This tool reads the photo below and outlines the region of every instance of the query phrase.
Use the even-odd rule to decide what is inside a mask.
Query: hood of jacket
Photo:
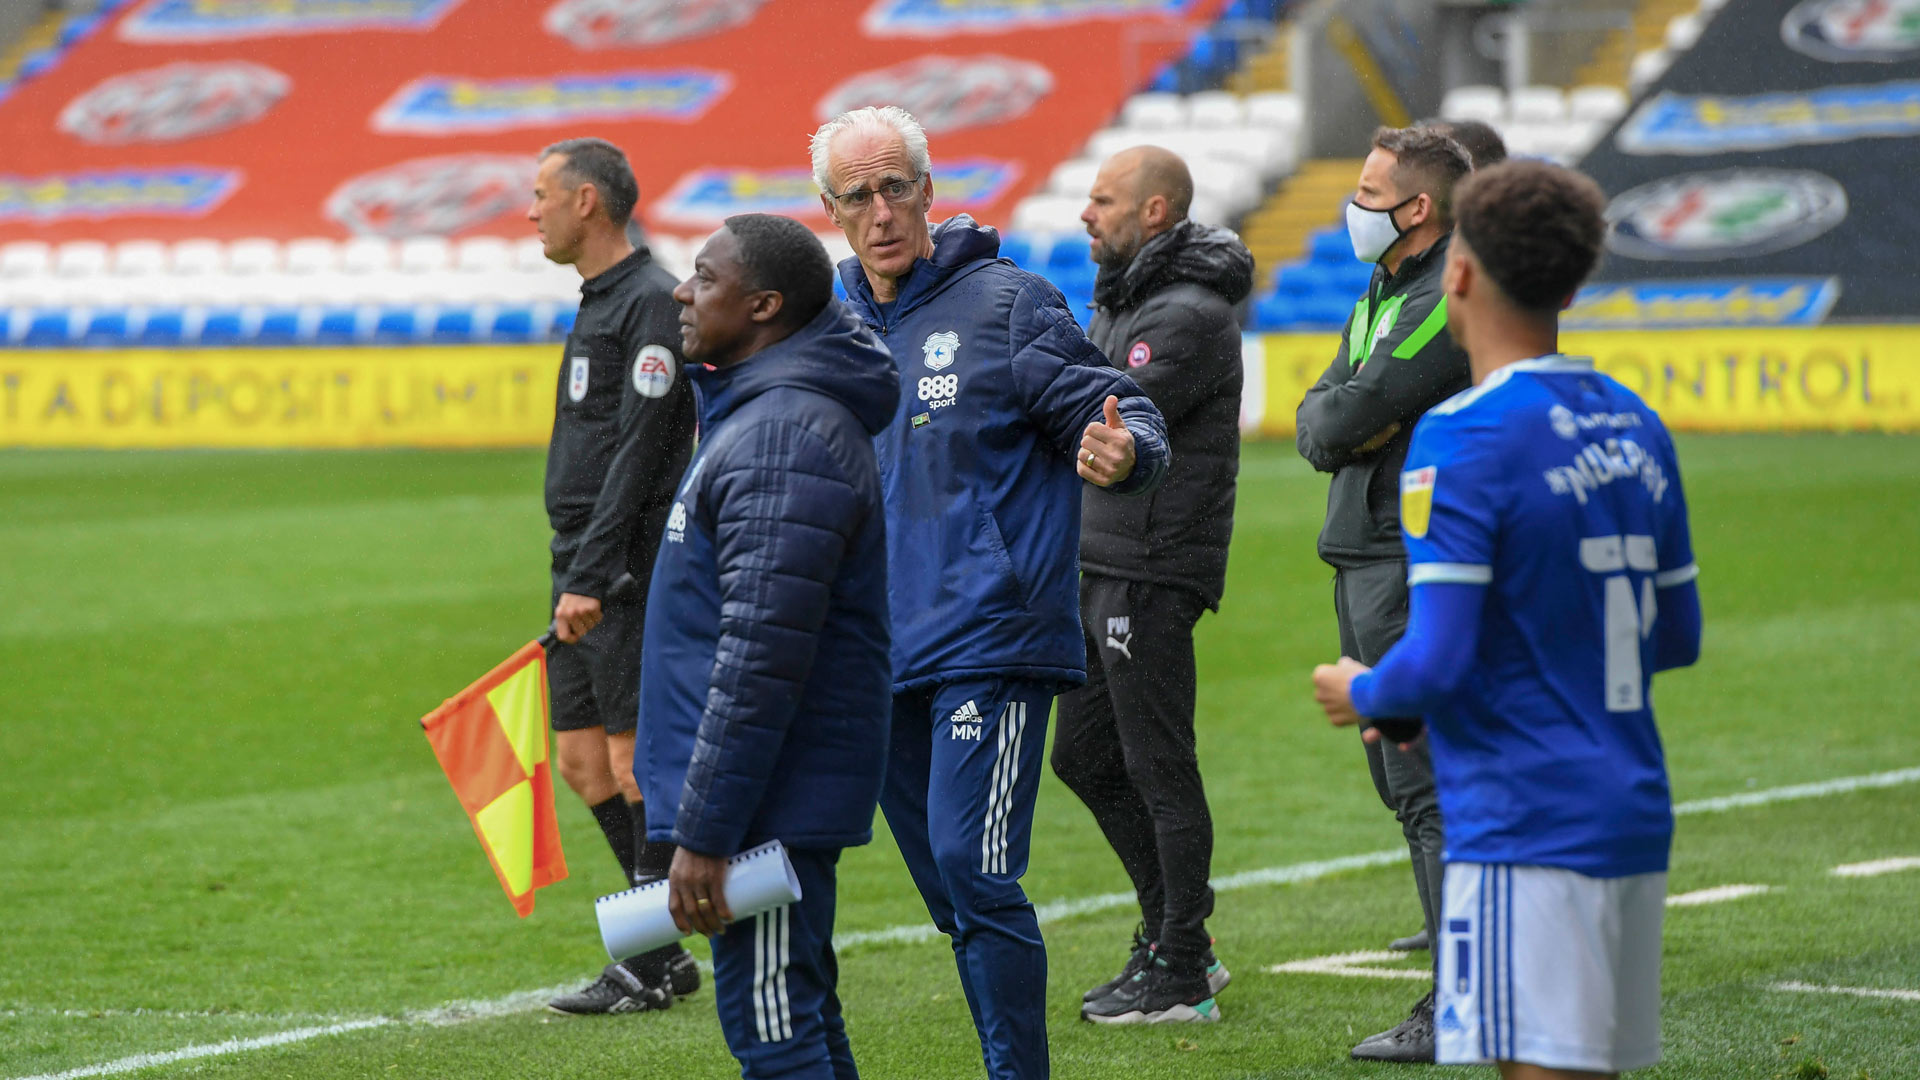
[[[1138,305],[1149,295],[1175,283],[1192,282],[1219,294],[1230,304],[1237,304],[1249,294],[1253,285],[1254,259],[1235,234],[1227,229],[1185,220],[1149,240],[1131,262],[1120,268],[1101,267],[1095,282],[1094,301],[1100,306],[1118,311]]]
[[[958,214],[929,228],[934,248],[929,256],[917,259],[902,283],[894,306],[894,320],[901,319],[943,291],[948,285],[972,272],[997,260],[1000,240],[996,229],[978,224],[970,215]],[[847,295],[868,312],[878,315],[878,306],[863,268],[856,256],[841,261],[839,270]]]
[[[889,351],[847,306],[833,299],[812,321],[786,338],[726,369],[692,368],[692,379],[700,394],[702,427],[708,430],[751,399],[778,387],[796,387],[822,393],[847,405],[871,437],[884,430],[894,417],[900,391],[899,376]]]

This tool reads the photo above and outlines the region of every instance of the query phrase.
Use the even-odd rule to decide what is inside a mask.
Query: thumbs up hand
[[[1078,454],[1077,471],[1083,479],[1098,486],[1107,487],[1125,480],[1135,467],[1136,457],[1134,439],[1119,414],[1117,397],[1109,395],[1104,402],[1104,422],[1099,421],[1089,424],[1084,433]]]

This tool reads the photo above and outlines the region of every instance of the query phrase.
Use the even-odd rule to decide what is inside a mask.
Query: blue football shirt
[[[1473,668],[1459,691],[1426,718],[1450,861],[1552,865],[1600,878],[1665,870],[1673,823],[1667,774],[1649,697],[1660,592],[1697,576],[1675,451],[1661,420],[1632,392],[1582,359],[1555,355],[1513,364],[1432,410],[1418,423],[1402,477],[1402,525],[1409,558],[1409,582],[1480,584],[1487,588]]]

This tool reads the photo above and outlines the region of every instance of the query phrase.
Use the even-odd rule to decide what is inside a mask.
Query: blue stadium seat
[[[999,255],[1012,261],[1024,268],[1030,265],[1034,253],[1032,240],[1024,234],[1002,234],[999,251]]]
[[[180,344],[184,338],[185,310],[178,308],[160,308],[150,310],[137,338],[138,344],[146,346],[171,346]]]
[[[127,344],[130,337],[128,313],[126,309],[100,309],[94,311],[82,336],[81,343],[90,346],[119,346]]]
[[[58,48],[45,48],[29,53],[21,59],[17,68],[17,77],[23,80],[35,77],[49,70],[58,63],[61,53]]]
[[[36,311],[31,317],[24,336],[23,344],[30,347],[59,347],[69,344],[72,331],[69,312],[63,309]]]
[[[246,337],[243,313],[239,308],[221,308],[208,311],[203,322],[198,340],[200,344],[212,346],[229,346],[241,343]]]
[[[419,313],[412,307],[384,308],[379,314],[373,331],[374,341],[387,344],[410,343],[415,340]]]
[[[1151,81],[1147,90],[1158,93],[1176,93],[1180,90],[1181,80],[1181,67],[1177,64],[1167,64],[1161,68]]]
[[[1309,255],[1312,261],[1331,264],[1356,263],[1351,240],[1343,227],[1318,230],[1312,234],[1309,243]]]
[[[1327,279],[1338,291],[1356,296],[1370,286],[1375,264],[1363,263],[1355,259],[1345,264],[1337,265],[1325,265],[1321,267],[1322,272],[1328,274]]]
[[[1319,268],[1309,262],[1302,261],[1284,265],[1277,275],[1273,294],[1294,297],[1306,297],[1322,291],[1324,277]]]
[[[577,308],[563,307],[556,311],[549,327],[549,335],[556,340],[562,340],[571,334],[577,318]]]
[[[1069,234],[1057,235],[1047,253],[1045,266],[1049,274],[1062,270],[1072,273],[1091,268],[1090,241],[1084,234]]]
[[[296,308],[274,308],[265,313],[254,336],[254,343],[262,345],[290,345],[300,341],[300,310]]]
[[[1343,325],[1354,309],[1354,299],[1324,293],[1317,296],[1307,298],[1300,302],[1297,308],[1300,322],[1332,328]]]
[[[448,308],[440,311],[436,318],[431,335],[431,340],[437,343],[465,343],[474,339],[474,312],[469,308]]]
[[[1269,294],[1258,299],[1254,306],[1253,315],[1254,328],[1261,330],[1277,330],[1288,326],[1297,321],[1296,298],[1282,294]]]
[[[359,310],[355,307],[331,307],[322,310],[319,322],[314,334],[314,342],[322,344],[350,344],[356,342],[359,325]]]
[[[533,313],[531,307],[503,307],[496,313],[489,331],[490,340],[508,343],[523,343],[533,339]]]

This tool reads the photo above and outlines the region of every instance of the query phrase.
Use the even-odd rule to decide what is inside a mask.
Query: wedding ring
[[[1096,457],[1093,451],[1090,450],[1085,452],[1085,463],[1090,464],[1095,463]]]
[[[696,899],[697,906],[706,907],[710,906],[710,900],[704,896]]]

